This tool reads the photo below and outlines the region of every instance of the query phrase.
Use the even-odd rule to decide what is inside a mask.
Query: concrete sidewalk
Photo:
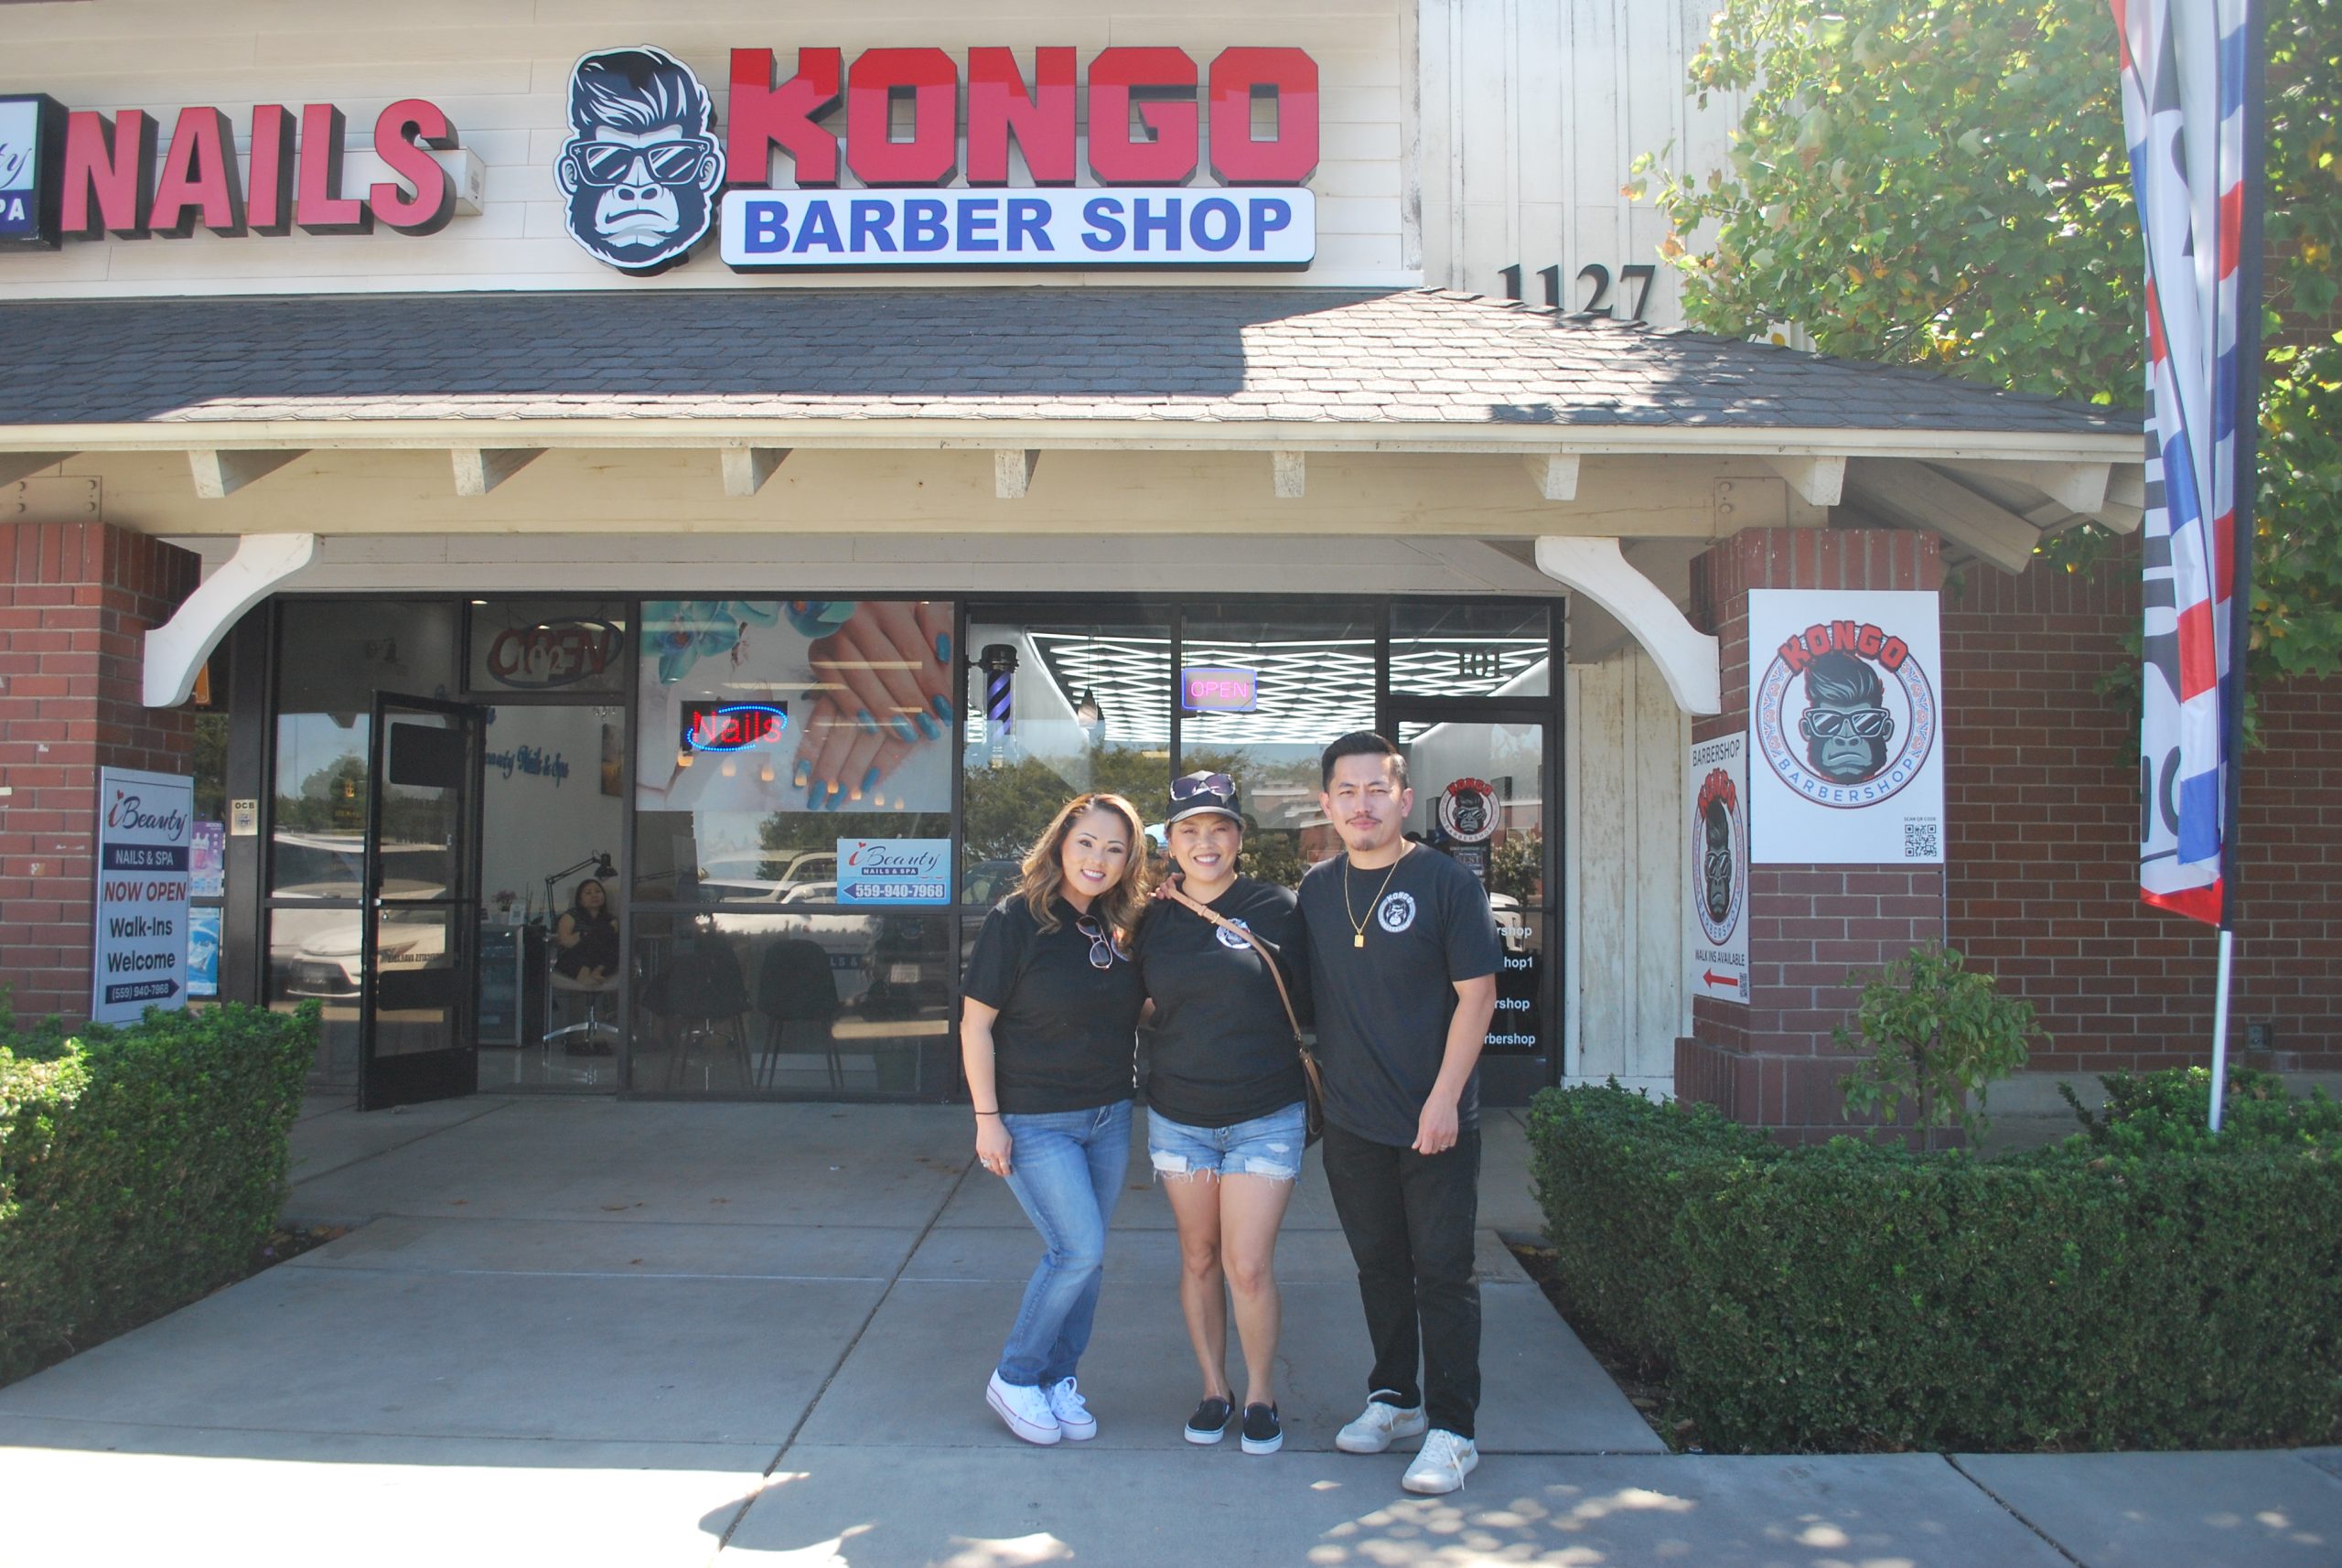
[[[1490,1117],[1482,1251],[1487,1326],[1481,1466],[1461,1495],[1418,1499],[1398,1487],[1405,1455],[1341,1456],[1329,1440],[1363,1395],[1364,1336],[1347,1252],[1313,1160],[1281,1244],[1286,1450],[1267,1459],[1185,1444],[1177,1429],[1198,1390],[1176,1307],[1171,1219],[1138,1159],[1110,1248],[1107,1287],[1082,1382],[1102,1425],[1096,1442],[1035,1450],[1006,1435],[980,1392],[1037,1246],[1004,1187],[971,1169],[965,1112],[925,1108],[665,1104],[483,1098],[365,1117],[323,1106],[296,1127],[293,1216],[354,1225],[348,1237],[0,1392],[0,1497],[8,1498],[10,1560],[39,1564],[153,1562],[203,1547],[256,1563],[953,1564],[957,1568],[1060,1562],[1365,1564],[1550,1563],[2265,1565],[2342,1563],[2342,1454],[1733,1458],[1669,1455],[1495,1239],[1538,1228],[1518,1120]]]

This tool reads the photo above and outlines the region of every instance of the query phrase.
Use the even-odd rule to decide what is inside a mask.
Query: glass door
[[[1407,756],[1414,801],[1406,823],[1407,837],[1456,860],[1473,874],[1488,894],[1503,952],[1497,1003],[1482,1059],[1484,1101],[1515,1103],[1552,1080],[1560,1047],[1553,966],[1559,892],[1549,831],[1550,731],[1542,714],[1495,714],[1476,702],[1470,717],[1445,716],[1437,702],[1394,703],[1388,731]]]
[[[360,1015],[360,1111],[469,1094],[478,1083],[474,974],[478,900],[477,854],[482,725],[479,709],[430,699],[378,693],[374,700],[369,750],[370,800],[363,848]]]

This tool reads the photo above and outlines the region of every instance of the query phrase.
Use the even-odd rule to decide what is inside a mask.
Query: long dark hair
[[[580,927],[615,918],[607,887],[598,878],[589,876],[581,879],[573,891],[572,902],[566,914]],[[599,910],[590,912],[584,909],[582,904],[583,890],[589,885],[603,892],[603,900]]]

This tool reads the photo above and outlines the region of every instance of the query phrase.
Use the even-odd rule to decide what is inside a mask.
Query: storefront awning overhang
[[[621,293],[27,302],[0,307],[15,374],[0,391],[0,484],[53,473],[113,522],[177,538],[351,534],[764,533],[848,526],[871,533],[1461,537],[1523,545],[1520,557],[1585,595],[1660,659],[1679,701],[1698,712],[1714,701],[1676,592],[1641,589],[1635,551],[1697,546],[1747,527],[1856,520],[1939,532],[1955,554],[2020,571],[2043,536],[2086,520],[2126,530],[2143,506],[2138,416],[1766,345],[1610,323],[1441,290],[1366,293],[1296,288],[1162,287]],[[285,546],[258,543],[177,633],[149,692],[167,698],[210,641],[211,612],[300,571]]]
[[[1749,459],[1816,507],[1921,489],[1886,521],[1953,529],[1956,542],[2004,563],[2019,538],[2087,517],[2121,525],[2136,512],[2137,417],[1779,348],[1572,317],[1442,290],[1361,293],[1293,288],[1160,287],[630,293],[27,302],[0,308],[15,374],[0,391],[0,478],[10,482],[79,455],[187,453],[194,496],[231,503],[288,466],[330,470],[332,453],[441,451],[450,499],[481,499],[548,452],[704,453],[709,497],[752,498],[795,451],[989,453],[994,499],[1022,499],[1051,452],[1264,453],[1262,487],[1272,499],[1305,499],[1311,455],[1524,458],[1526,494],[1565,515],[1607,459]],[[1915,463],[2015,521],[2006,526],[1901,466]]]

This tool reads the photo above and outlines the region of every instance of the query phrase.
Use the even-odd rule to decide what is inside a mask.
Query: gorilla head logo
[[[1703,882],[1704,901],[1711,925],[1723,927],[1730,918],[1733,900],[1735,874],[1731,818],[1724,798],[1709,799],[1702,813],[1703,830]]]
[[[1852,653],[1833,650],[1813,657],[1803,675],[1808,705],[1798,725],[1807,744],[1809,764],[1823,778],[1841,785],[1861,783],[1883,770],[1896,727],[1894,717],[1882,704],[1884,687],[1878,675],[1866,661]]]
[[[573,69],[568,101],[572,135],[563,147],[556,176],[568,199],[567,231],[584,249],[611,266],[638,274],[654,274],[676,263],[706,234],[713,218],[712,195],[724,180],[724,156],[712,134],[710,97],[689,69],[662,49],[644,46],[587,54]]]

